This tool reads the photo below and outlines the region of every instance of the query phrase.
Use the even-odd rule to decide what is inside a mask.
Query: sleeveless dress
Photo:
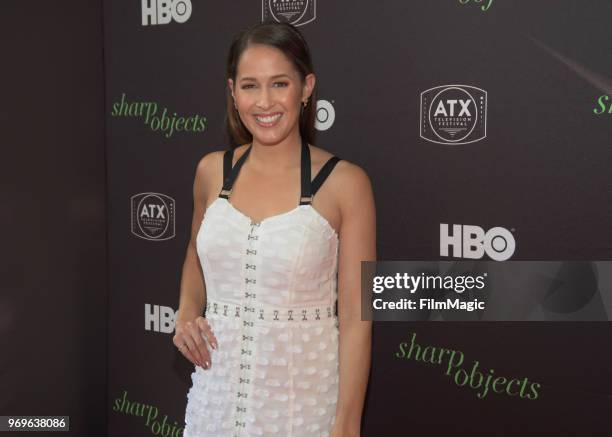
[[[232,206],[229,199],[234,182],[251,149],[251,144],[232,168],[233,149],[224,153],[224,184],[219,196],[206,210],[196,241],[206,286],[206,317],[218,341],[218,350],[211,349],[211,368],[205,370],[197,366],[191,375],[192,385],[187,395],[184,437],[272,436],[293,437],[329,436],[334,421],[338,392],[338,323],[335,308],[337,298],[338,236],[327,220],[311,206],[313,196],[339,160],[335,155],[329,159],[311,183],[310,147],[303,140],[301,155],[301,196],[299,204],[293,210],[255,222]]]

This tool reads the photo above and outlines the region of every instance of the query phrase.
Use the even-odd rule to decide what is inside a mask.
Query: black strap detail
[[[312,196],[314,196],[318,190],[324,182],[333,169],[337,163],[341,158],[335,156],[331,156],[318,173],[315,178],[312,182],[311,187]]]
[[[235,149],[229,149],[224,153],[223,160],[223,180],[224,184],[222,185],[225,185],[225,181],[229,175],[231,171],[234,152]]]
[[[237,161],[235,165],[231,168],[231,164],[233,157],[233,149],[225,152],[224,157],[224,181],[222,189],[218,197],[229,199],[229,195],[232,189],[235,179],[236,179],[241,167],[249,154],[252,147],[252,143]]]
[[[302,137],[301,158],[301,190],[300,205],[306,205],[311,204],[312,198],[327,178],[340,158],[333,156],[325,163],[311,183],[311,163],[310,150],[306,140]],[[227,150],[224,154],[223,169],[223,187],[218,197],[229,199],[230,194],[241,167],[250,153],[253,144],[251,144],[232,168],[232,164],[234,149]]]
[[[311,182],[311,165],[310,152],[309,147],[304,138],[302,138],[301,163],[301,190],[300,205],[306,205],[311,203],[312,197],[310,180]]]

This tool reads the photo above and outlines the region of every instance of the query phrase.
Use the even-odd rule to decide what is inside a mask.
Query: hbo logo
[[[151,25],[164,24],[168,24],[172,19],[179,23],[184,23],[190,18],[192,10],[191,0],[142,0],[142,25],[145,26],[149,24],[148,21],[150,19]]]
[[[508,259],[515,253],[516,242],[511,232],[502,227],[495,227],[486,232],[480,226],[458,225],[454,225],[450,234],[448,224],[440,224],[440,256],[449,257],[449,247],[453,249],[453,257],[461,258],[478,259],[482,258],[485,253],[492,259],[496,261],[503,261]]]
[[[157,305],[153,305],[146,303],[144,316],[145,320],[145,330],[166,333],[173,333],[175,326],[175,312],[171,307]]]

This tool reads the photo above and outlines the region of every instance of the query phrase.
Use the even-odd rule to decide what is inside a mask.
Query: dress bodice
[[[294,209],[256,222],[233,206],[229,199],[234,182],[242,165],[250,152],[251,145],[231,168],[231,151],[226,152],[224,159],[224,186],[218,198],[207,208],[197,236],[197,249],[205,279],[207,300],[241,305],[251,294],[255,294],[257,305],[281,307],[285,310],[308,307],[326,308],[335,305],[336,296],[339,239],[336,232],[326,219],[312,205],[312,198],[339,159],[335,156],[329,159],[319,172],[314,180],[310,181],[310,153],[307,145],[303,142],[301,165],[301,196],[299,204]],[[245,283],[249,290],[245,292]]]

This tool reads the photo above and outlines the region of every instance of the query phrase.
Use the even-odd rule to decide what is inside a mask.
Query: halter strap
[[[301,195],[299,205],[306,205],[311,204],[314,195],[318,190],[331,172],[340,158],[336,156],[331,156],[311,182],[311,167],[310,150],[304,138],[302,138],[301,157]],[[218,197],[229,199],[235,181],[241,168],[253,147],[251,143],[232,168],[234,149],[230,149],[225,152],[223,158],[223,186]]]
[[[301,190],[300,205],[306,205],[312,203],[312,196],[310,183],[311,179],[311,168],[310,151],[308,146],[304,138],[302,138],[301,163]]]
[[[228,199],[233,187],[234,182],[238,174],[241,167],[248,156],[252,147],[252,143],[239,159],[233,167],[231,167],[233,158],[234,149],[227,150],[224,154],[224,180],[222,189],[219,196],[223,198]]]
[[[331,156],[328,160],[320,170],[313,181],[312,180],[311,187],[312,195],[313,197],[331,172],[337,163],[341,159],[337,156]]]

